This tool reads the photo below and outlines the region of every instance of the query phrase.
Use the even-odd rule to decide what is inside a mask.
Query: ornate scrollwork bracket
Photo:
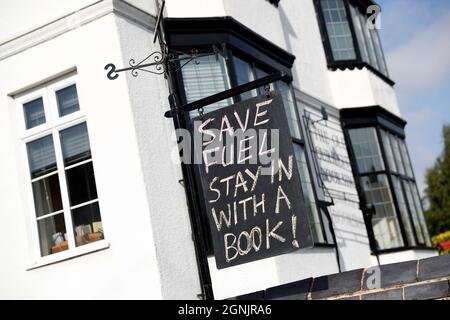
[[[134,77],[138,77],[138,71],[142,71],[159,75],[163,75],[167,78],[167,71],[175,72],[179,71],[186,65],[192,61],[196,64],[200,63],[200,58],[215,55],[217,59],[219,53],[225,56],[218,48],[214,46],[213,53],[200,53],[195,48],[188,53],[174,50],[169,52],[166,45],[162,46],[163,50],[153,52],[149,55],[137,63],[134,59],[129,59],[129,67],[126,67],[117,69],[114,63],[107,64],[104,68],[107,72],[107,79],[114,80],[119,77],[119,73],[125,71],[131,71],[131,75]]]

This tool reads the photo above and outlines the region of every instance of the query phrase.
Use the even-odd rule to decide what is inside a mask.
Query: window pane
[[[324,243],[325,241],[324,236],[322,230],[322,226],[317,207],[313,190],[313,186],[310,177],[306,161],[304,150],[302,146],[298,144],[294,143],[293,145],[301,182],[304,199],[309,212],[309,216],[311,229],[313,236],[313,240],[318,243]]]
[[[425,244],[424,235],[422,231],[421,222],[419,216],[419,212],[416,207],[416,202],[415,204],[414,198],[411,187],[408,181],[403,181],[403,186],[404,186],[408,203],[412,217],[415,231],[416,231],[417,237],[420,244]]]
[[[382,250],[387,249],[400,247],[404,245],[399,226],[387,177],[386,175],[376,175],[368,177],[362,177],[361,180],[362,185],[368,204],[372,204],[374,207],[376,212],[372,220],[373,228],[378,248]]]
[[[59,116],[62,117],[71,113],[75,112],[79,110],[79,106],[77,93],[76,86],[72,85],[68,87],[63,89],[56,92],[57,100],[58,104]]]
[[[397,172],[402,175],[406,174],[405,173],[404,165],[403,160],[401,156],[400,146],[399,143],[399,139],[396,137],[392,135],[390,135],[391,137],[391,145],[393,149],[394,153],[394,157],[396,162],[396,166],[398,170]]]
[[[59,179],[56,173],[48,177],[44,178],[34,182],[32,184],[36,214],[37,217],[51,213],[59,211],[63,209],[62,204],[60,188]]]
[[[260,79],[265,77],[268,76],[268,73],[258,68],[255,68],[256,78],[256,79]],[[264,86],[258,88],[259,94],[264,94],[266,93],[265,88]],[[269,84],[269,88],[270,90],[274,90],[273,83]]]
[[[416,245],[415,237],[414,236],[414,232],[411,225],[410,217],[408,212],[404,195],[402,187],[400,181],[396,176],[392,176],[393,184],[396,197],[400,212],[404,228],[407,236],[408,243],[411,247]]]
[[[67,185],[69,193],[70,201],[70,205],[73,206],[93,200],[97,198],[97,193],[92,161],[85,164],[72,168],[66,171]]]
[[[62,251],[69,249],[66,235],[66,228],[65,224],[64,215],[61,213],[56,215],[42,219],[38,220],[38,228],[40,241],[41,255],[45,256]]]
[[[238,58],[233,56],[233,59],[235,70],[237,82],[237,85],[242,85],[254,80],[254,78],[252,70],[252,66],[248,63]],[[249,99],[249,98],[257,96],[257,92],[256,90],[252,90],[241,94],[241,98],[242,100]]]
[[[283,99],[283,102],[287,117],[290,130],[292,136],[299,139],[301,138],[300,131],[300,124],[297,116],[296,107],[293,97],[291,89],[289,85],[282,81],[277,81],[276,85],[278,90],[280,91]]]
[[[405,168],[406,175],[411,178],[413,178],[413,171],[408,152],[405,141],[403,140],[399,140],[399,143],[404,166]]]
[[[322,9],[325,19],[326,27],[332,50],[334,60],[352,60],[356,59],[356,55],[353,43],[353,40],[349,25],[347,18],[347,14],[344,5],[343,0],[322,0]]]
[[[384,130],[381,130],[381,134],[383,142],[384,149],[386,154],[386,159],[387,157],[389,167],[392,172],[397,172],[397,167],[395,162],[389,133]]]
[[[377,59],[378,70],[383,74],[387,76],[388,76],[388,74],[387,67],[385,62],[383,50],[381,44],[381,42],[379,38],[379,33],[377,29],[373,29],[369,32],[371,32],[372,39],[374,48],[375,48],[375,52]]]
[[[35,127],[46,122],[44,107],[42,98],[38,98],[38,99],[32,101],[24,104],[23,106],[25,118],[26,126],[27,130],[28,129]]]
[[[423,234],[425,239],[425,243],[426,245],[431,247],[431,242],[426,222],[423,211],[421,202],[417,188],[415,184],[416,183],[410,182],[410,188],[412,189],[413,195],[414,200],[417,212],[418,212],[419,222],[421,226]]]
[[[225,90],[230,89],[230,85],[224,59],[220,54],[217,60],[215,56],[209,56],[201,57],[196,59],[198,63],[194,61],[189,62],[181,69],[183,78],[186,97],[188,103],[192,102]],[[207,113],[225,106],[232,104],[232,99],[227,99],[215,103],[204,108],[204,112]],[[190,112],[192,118],[193,117],[198,116],[197,111]]]
[[[350,5],[350,9],[357,39],[359,48],[361,53],[361,57],[363,61],[369,63],[369,55],[365,37],[363,29],[366,26],[361,24],[361,22],[360,17],[359,19],[360,14],[358,9],[352,5]]]
[[[359,16],[361,24],[363,28],[363,32],[366,44],[368,49],[369,59],[370,63],[374,68],[379,69],[375,52],[374,44],[373,43],[371,33],[367,23],[367,16],[363,14],[359,13]]]
[[[91,157],[90,147],[89,142],[88,133],[86,123],[80,124],[61,131],[60,133],[62,149],[65,163],[66,166],[81,161],[85,160]]]
[[[76,245],[79,246],[90,243],[100,240],[104,238],[103,228],[101,220],[100,212],[98,203],[94,203],[72,210],[72,217],[74,226],[74,230],[76,239]]]
[[[35,140],[31,142],[27,143],[27,147],[29,163],[30,170],[32,178],[35,178],[44,175],[53,171],[57,168],[54,148],[52,136],[49,135],[42,138]]]
[[[385,169],[381,154],[379,143],[375,128],[362,128],[360,129],[353,129],[349,130],[350,139],[351,139],[352,146],[356,159],[359,172],[362,173],[370,172],[381,171]]]
[[[322,225],[325,232],[325,243],[331,244],[335,244],[335,243],[332,231],[330,229],[330,224],[329,215],[330,217],[329,209],[326,207],[319,207],[320,214],[322,219]]]

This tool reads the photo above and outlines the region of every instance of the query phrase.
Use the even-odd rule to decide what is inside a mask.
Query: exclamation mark
[[[293,238],[292,245],[297,248],[299,248],[299,244],[297,240],[296,239],[296,231],[297,221],[297,217],[296,215],[292,215],[292,228]]]

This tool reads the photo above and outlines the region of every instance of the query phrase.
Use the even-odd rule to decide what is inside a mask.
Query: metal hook
[[[190,53],[193,60],[195,64],[195,65],[199,65],[200,64],[200,60],[199,62],[198,57],[199,53],[197,49],[192,49]]]
[[[203,120],[204,112],[204,107],[199,107],[201,108],[198,108],[199,119],[202,120]]]
[[[267,98],[270,98],[270,85],[265,85],[264,88],[266,95]]]
[[[107,78],[110,80],[113,80],[117,79],[119,75],[116,72],[116,68],[114,64],[110,63],[103,68],[106,70],[110,69],[107,74]]]

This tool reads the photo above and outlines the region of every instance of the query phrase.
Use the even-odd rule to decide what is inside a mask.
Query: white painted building
[[[13,4],[0,1],[0,213],[2,229],[0,236],[0,298],[87,299],[196,299],[211,289],[216,299],[228,298],[307,278],[372,266],[377,263],[376,252],[382,264],[415,259],[436,255],[431,248],[404,139],[404,126],[392,81],[389,77],[376,29],[369,31],[362,13],[372,4],[372,0],[246,0],[166,0],[163,23],[169,52],[197,50],[201,53],[213,52],[213,45],[222,52],[216,56],[204,56],[173,73],[171,79],[140,71],[137,78],[127,71],[111,82],[106,76],[105,65],[128,66],[132,57],[137,62],[161,48],[153,40],[156,21],[155,2],[150,0],[40,0],[17,0]],[[289,80],[273,84],[284,96],[302,181],[301,189],[307,203],[316,246],[312,248],[225,269],[217,270],[207,238],[198,238],[198,229],[205,233],[201,201],[194,203],[200,187],[187,181],[187,172],[195,169],[178,164],[174,121],[163,116],[169,108],[169,91],[172,87],[180,105],[244,83],[278,70],[286,72]],[[373,227],[366,227],[361,209],[374,204]],[[376,241],[370,246],[367,230],[373,230]],[[328,120],[322,120],[321,109],[327,110]],[[230,99],[217,105],[222,106],[232,103]]]

